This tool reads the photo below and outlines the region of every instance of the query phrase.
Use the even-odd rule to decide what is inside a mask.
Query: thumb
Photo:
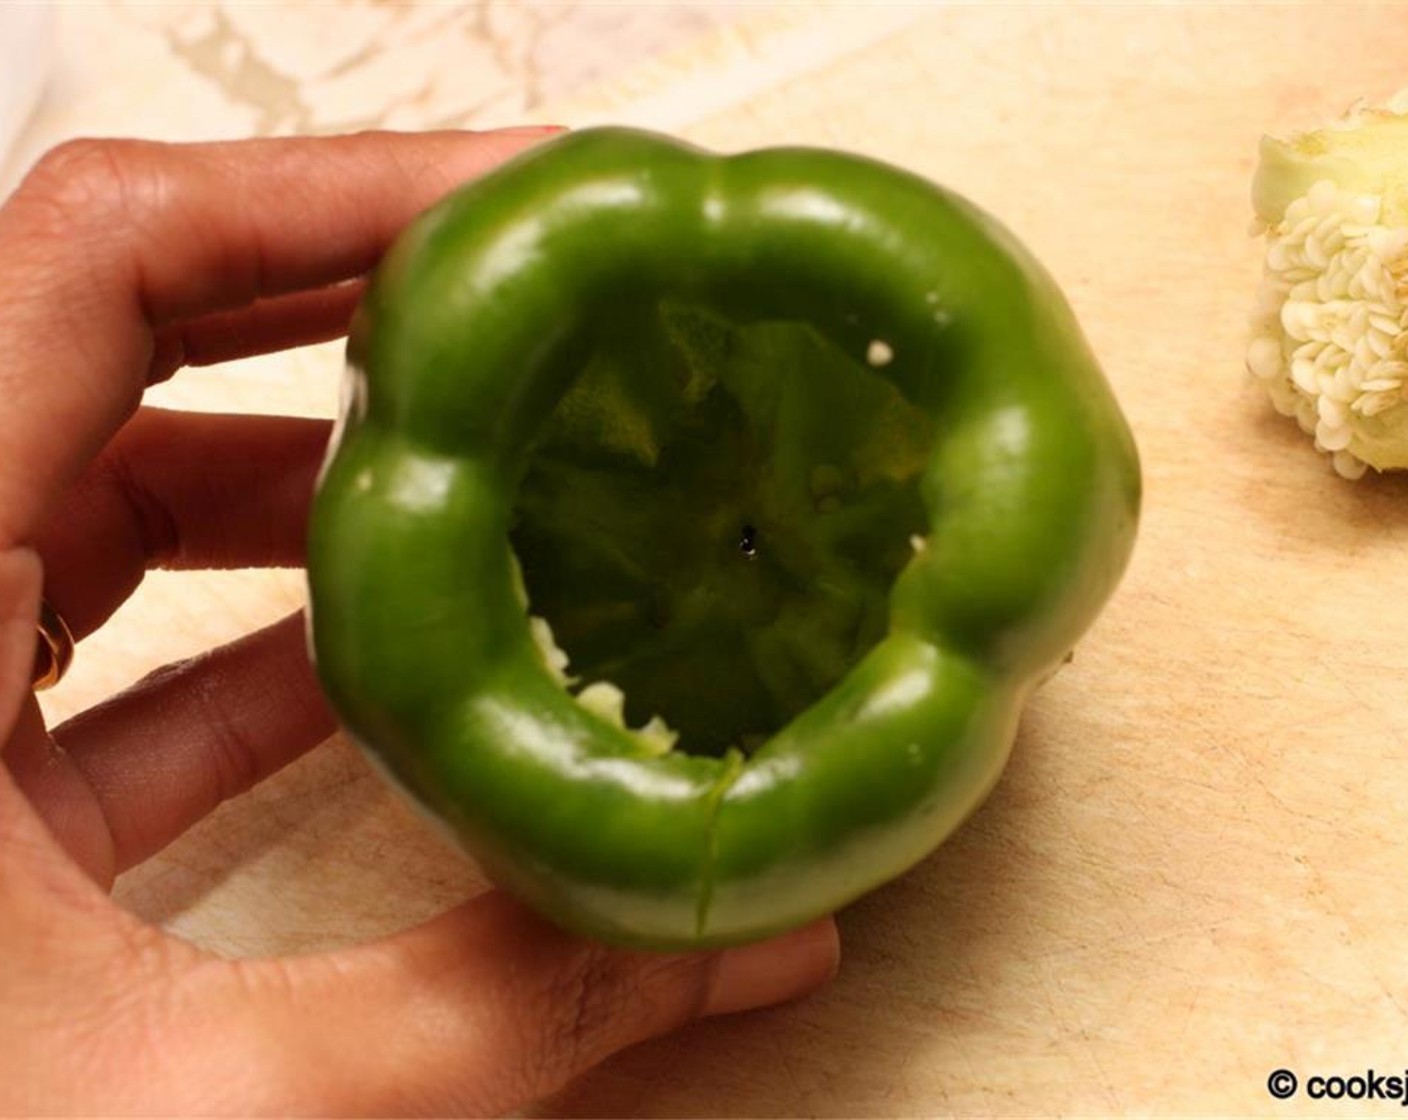
[[[409,1112],[500,1114],[548,1095],[615,1052],[641,1040],[668,1032],[697,1017],[750,1009],[797,998],[830,979],[839,964],[839,940],[830,918],[773,940],[728,950],[670,955],[612,949],[563,933],[499,892],[491,892],[424,925],[380,942],[320,957],[268,963],[280,971],[273,1017],[260,1024],[262,1040],[284,1054],[291,1077],[278,1078],[290,1099],[273,1102],[281,1109],[405,1115]]]

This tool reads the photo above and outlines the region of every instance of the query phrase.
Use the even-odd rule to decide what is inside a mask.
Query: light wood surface
[[[846,961],[834,985],[795,1007],[707,1023],[623,1055],[541,1108],[565,1115],[1362,1114],[1395,1106],[1271,1099],[1265,1080],[1279,1066],[1306,1077],[1408,1067],[1408,767],[1408,479],[1343,482],[1243,379],[1240,351],[1259,268],[1246,195],[1259,132],[1407,83],[1408,7],[679,8],[679,21],[603,33],[576,5],[579,36],[631,64],[599,67],[533,102],[510,61],[495,112],[577,123],[608,118],[667,127],[721,149],[805,141],[857,149],[899,162],[958,189],[1006,220],[1063,283],[1133,424],[1145,463],[1146,501],[1140,544],[1123,587],[1067,667],[1032,701],[1008,772],[987,805],[931,860],[841,915]],[[144,916],[227,953],[263,953],[332,945],[407,925],[476,890],[474,871],[389,793],[345,744],[332,742],[216,815],[118,886],[119,897]],[[70,100],[48,104],[28,149],[78,129],[189,136],[324,126],[376,111],[377,98],[335,88],[329,62],[292,35],[268,65],[317,90],[306,117],[268,124],[267,88],[194,72],[170,52],[200,36],[124,13],[142,26],[117,36],[106,100],[70,71]],[[49,713],[73,711],[153,666],[298,608],[303,589],[296,573],[153,577],[107,631],[89,641]],[[185,407],[331,414],[338,355],[323,349],[179,379],[159,399]],[[65,30],[71,64],[98,36],[70,13]],[[188,87],[219,108],[210,125],[168,95]],[[439,89],[441,115],[482,94]],[[430,113],[399,102],[393,123],[428,124]]]

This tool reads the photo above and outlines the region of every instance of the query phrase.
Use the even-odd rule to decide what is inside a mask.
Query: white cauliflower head
[[[1381,471],[1408,467],[1408,93],[1407,89],[1382,108],[1358,107],[1327,127],[1281,140],[1263,137],[1253,193],[1259,231],[1266,236],[1266,256],[1246,361],[1249,372],[1265,386],[1277,411],[1295,418],[1345,478],[1358,478],[1369,466]]]

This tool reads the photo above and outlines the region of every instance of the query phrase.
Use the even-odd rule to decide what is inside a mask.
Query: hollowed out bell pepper
[[[612,942],[668,948],[761,938],[837,908],[924,858],[979,803],[1004,767],[1024,699],[1070,649],[1117,584],[1135,537],[1140,475],[1129,431],[1057,287],[1011,236],[971,205],[904,171],[838,152],[781,148],[721,158],[645,132],[603,128],[562,137],[459,190],[408,229],[379,267],[352,328],[344,412],[316,496],[309,552],[313,645],[322,682],[351,734],[508,889],[566,926]]]

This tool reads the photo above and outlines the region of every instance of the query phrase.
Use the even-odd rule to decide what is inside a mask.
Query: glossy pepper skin
[[[309,554],[312,644],[323,685],[352,735],[479,860],[492,879],[567,927],[610,942],[661,949],[755,940],[830,912],[922,860],[980,803],[1005,764],[1024,699],[1072,647],[1114,589],[1133,546],[1139,497],[1137,453],[1120,412],[1056,285],[1006,231],[968,203],[911,174],[865,159],[823,150],[773,149],[722,158],[647,132],[603,128],[566,136],[461,189],[409,228],[378,269],[352,330],[344,411],[315,499]],[[595,338],[630,338],[653,298],[680,300],[734,324],[802,322],[855,365],[891,385],[933,430],[913,484],[923,524],[881,603],[881,632],[847,672],[749,754],[666,752],[573,699],[533,639],[510,534],[539,433],[580,374]],[[822,422],[845,429],[843,411]]]

